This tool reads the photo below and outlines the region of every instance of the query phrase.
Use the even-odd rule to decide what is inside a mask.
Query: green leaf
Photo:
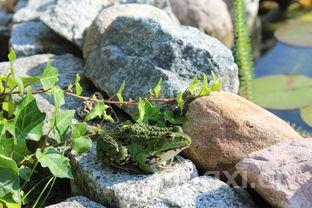
[[[72,131],[71,134],[71,146],[73,150],[79,154],[89,151],[92,146],[92,140],[85,134],[88,132],[87,125],[86,123],[80,123],[78,124],[72,124],[71,127]]]
[[[305,107],[300,109],[300,113],[301,117],[305,123],[312,127],[312,104],[311,106]]]
[[[222,84],[220,80],[215,74],[216,73],[212,72],[212,82],[210,86],[211,91],[221,91],[222,87]]]
[[[14,125],[15,123],[15,135],[18,141],[19,140],[23,140],[27,139],[30,140],[39,141],[41,137],[42,133],[42,131],[46,114],[41,112],[38,107],[35,99],[32,95],[31,91],[29,91],[26,97],[25,97],[18,103],[16,107]]]
[[[10,193],[14,195],[14,199],[16,202],[20,202],[20,196],[19,198],[20,192],[20,185],[18,169],[17,165],[14,160],[11,159],[11,158],[0,155],[0,171],[1,175],[0,180],[0,198],[2,198],[6,196],[6,195]]]
[[[82,91],[82,89],[79,82],[80,82],[80,75],[78,74],[76,74],[75,85],[76,95],[81,95]]]
[[[19,168],[19,174],[20,178],[21,178],[25,181],[29,182],[30,180],[31,175],[32,171],[32,169],[23,165]]]
[[[118,90],[117,95],[116,93],[119,102],[123,102],[122,92],[123,92],[125,88],[125,84],[126,84],[124,80],[123,82],[119,89]]]
[[[174,113],[170,111],[166,111],[163,113],[164,115],[165,120],[172,124],[177,125],[182,125],[184,123],[184,119],[181,117],[175,118],[174,114],[172,114]]]
[[[19,202],[14,201],[13,198],[12,194],[8,194],[5,196],[0,198],[0,208],[21,208],[21,203]]]
[[[0,154],[1,154],[7,157],[11,157],[11,150],[13,150],[13,158],[16,163],[18,163],[24,159],[24,157],[32,153],[27,149],[26,141],[24,140],[18,140],[15,145],[14,143],[14,139],[12,138],[2,138],[2,139],[0,142]]]
[[[46,147],[42,153],[41,149],[37,149],[36,154],[35,154],[37,159],[41,165],[43,167],[47,167],[55,177],[62,178],[68,178],[73,179],[73,175],[72,175],[70,163],[68,158],[54,148],[52,147]]]
[[[40,80],[42,85],[44,89],[48,89],[54,87],[58,80],[58,69],[51,66],[51,62],[49,61],[46,66],[44,70],[43,71],[43,75],[42,73],[41,78]]]
[[[190,85],[189,85],[187,89],[190,93],[191,95],[196,96],[197,93],[196,92],[200,83],[199,79],[198,81],[198,77],[196,74],[192,81]]]
[[[21,77],[23,85],[26,87],[27,86],[29,86],[37,83],[40,82],[40,77],[38,76],[34,76],[30,77]]]
[[[287,110],[300,108],[308,106],[312,104],[312,79],[308,77],[300,75],[276,75],[274,76],[262,77],[254,80],[254,102],[262,107],[279,110]]]
[[[209,95],[210,94],[212,90],[210,88],[208,84],[208,79],[206,74],[203,74],[203,78],[202,87],[200,91],[199,96]]]
[[[24,92],[24,88],[23,81],[20,76],[19,76],[15,74],[13,77],[14,77],[14,80],[19,90],[19,92],[23,93]]]
[[[156,105],[153,104],[146,99],[143,99],[139,98],[138,107],[138,112],[133,115],[133,119],[137,122],[148,123],[153,122],[157,122],[161,120],[161,115],[160,106]]]
[[[54,135],[54,139],[59,143],[65,140],[66,133],[74,117],[75,111],[73,110],[63,110],[61,111],[55,111],[52,116],[51,120],[51,124]]]
[[[106,111],[109,107],[102,102],[97,102],[95,106],[89,114],[85,117],[84,121],[89,121],[93,119],[99,117],[97,118],[103,119],[107,121],[109,121],[114,122],[113,118],[109,115],[108,115]]]
[[[160,78],[160,79],[154,88],[150,90],[150,94],[156,97],[157,98],[159,98],[162,87],[162,78]]]
[[[185,93],[181,92],[180,92],[177,97],[176,100],[177,104],[180,109],[181,113],[182,112],[185,104],[185,102],[183,98],[183,94]]]
[[[65,104],[64,95],[64,91],[58,86],[54,86],[52,89],[52,93],[54,101],[55,106],[56,108],[60,108],[61,106]]]
[[[138,111],[133,117],[133,119],[137,122],[143,122],[145,114],[145,103],[143,99],[141,98],[139,98],[138,104],[137,108],[138,106]]]
[[[8,55],[8,58],[11,65],[15,62],[16,58],[16,55],[14,50],[12,49],[14,48],[10,48],[10,51]]]

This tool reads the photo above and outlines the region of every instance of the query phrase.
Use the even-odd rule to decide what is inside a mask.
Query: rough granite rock
[[[48,61],[51,60],[53,66],[59,69],[59,75],[60,73],[58,84],[62,89],[66,87],[75,80],[75,75],[82,72],[83,60],[74,56],[70,54],[59,55],[47,54],[43,54],[41,55],[36,55],[28,57],[19,58],[14,62],[15,74],[22,76],[31,76],[41,74]],[[51,116],[54,109],[53,102],[53,98],[43,94],[35,95],[38,105],[39,109],[43,112],[47,113],[47,118],[45,123],[45,127],[47,127]],[[65,99],[66,103],[61,107],[64,109],[69,109],[74,110],[81,105],[81,101],[77,99],[72,97],[66,96]],[[0,72],[7,74],[10,70],[8,62],[0,62]],[[86,93],[88,93],[88,88],[84,88]],[[35,89],[41,87],[40,85],[34,87]],[[48,129],[44,127],[45,131]]]
[[[190,159],[199,167],[205,171],[234,171],[236,165],[239,161],[250,153],[273,145],[281,141],[303,138],[285,122],[273,114],[251,102],[246,99],[232,93],[226,92],[215,92],[207,96],[198,98],[191,102],[185,117],[185,122],[182,129],[192,138],[192,143],[189,148],[182,152],[186,158]]]
[[[250,154],[239,162],[236,167],[240,171],[241,175],[251,186],[255,188],[258,193],[274,207],[284,208],[307,207],[312,207],[312,138],[304,139],[292,141],[281,142],[273,146]]]
[[[13,17],[13,22],[20,22],[32,20],[38,20],[40,17],[50,6],[55,4],[57,0],[28,0],[28,2],[27,3],[22,1],[22,3],[17,5],[17,10]]]
[[[203,72],[209,75],[213,72],[221,79],[223,89],[229,91],[237,93],[238,89],[238,75],[237,66],[234,62],[231,51],[216,39],[204,34],[195,28],[175,26],[159,19],[128,16],[120,16],[112,22],[100,36],[94,41],[94,45],[88,48],[92,48],[88,55],[85,67],[85,74],[98,88],[104,91],[110,96],[115,94],[124,80],[126,83],[126,87],[123,93],[125,99],[143,97],[147,95],[149,89],[154,87],[162,76],[163,81],[163,95],[167,97],[175,97],[179,91],[185,90],[193,78],[196,74],[200,76]],[[97,18],[101,18],[102,12]],[[129,113],[132,110],[126,109]],[[163,12],[156,8],[153,9]]]
[[[233,43],[233,27],[230,13],[225,3],[221,0],[170,0],[173,12],[179,20],[183,25],[189,25],[197,28],[201,31],[216,38],[228,47],[231,48]]]
[[[27,6],[28,0],[18,0],[15,6],[14,11],[15,12],[16,12],[22,8],[23,8]]]
[[[0,26],[8,26],[12,19],[13,15],[13,14],[5,12],[0,6]]]
[[[63,202],[53,205],[48,206],[45,208],[106,208],[100,204],[97,203],[89,200],[88,198],[81,196],[77,196],[69,198]]]
[[[115,3],[116,5],[121,4],[146,4],[159,8],[163,10],[175,21],[179,22],[176,16],[173,14],[169,0],[116,0]]]
[[[149,18],[158,19],[165,22],[170,25],[178,25],[178,23],[174,21],[163,11],[159,9],[155,9],[154,7],[147,5],[128,4],[124,5],[118,5],[106,8],[99,14],[92,24],[88,30],[84,39],[83,50],[83,55],[84,59],[87,59],[91,51],[95,50],[97,46],[99,41],[107,29],[116,18],[120,16],[131,16],[139,18]]]
[[[40,19],[47,25],[56,32],[68,40],[74,43],[81,48],[82,46],[82,40],[84,31],[89,27],[94,19],[100,11],[104,8],[109,6],[113,4],[114,0],[62,0],[58,0],[56,4],[51,7],[42,15]]]
[[[48,27],[40,21],[38,20],[36,21],[26,21],[13,25],[10,39],[9,43],[16,53],[17,57],[28,56],[45,53],[61,54],[70,53],[75,53],[80,50],[77,47],[61,37]]]
[[[167,169],[151,175],[143,174],[132,174],[128,172],[108,167],[103,166],[101,162],[96,160],[96,154],[95,143],[90,152],[81,156],[70,155],[70,157],[75,179],[74,186],[79,188],[73,191],[87,196],[91,199],[109,207],[118,207],[122,208],[127,207],[142,207],[155,197],[166,190],[184,183],[193,178],[198,176],[197,170],[191,161],[180,158],[180,162],[175,162],[171,168]]]
[[[156,198],[148,205],[144,208],[166,208],[179,207],[184,208],[203,207],[214,207],[218,208],[222,207],[233,208],[245,208],[249,207],[251,208],[255,207],[255,206],[251,199],[247,200],[241,197],[229,186],[223,182],[216,178],[211,177],[207,176],[200,177],[194,178],[188,182],[180,186],[175,187],[168,190],[163,193]]]

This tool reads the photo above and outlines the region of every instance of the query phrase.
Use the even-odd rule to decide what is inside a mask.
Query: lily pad
[[[308,125],[312,127],[312,105],[304,108],[302,108],[300,109],[300,113],[301,117],[305,123],[309,124]]]
[[[275,32],[275,37],[281,42],[291,45],[302,47],[312,47],[312,21],[293,21],[278,28]]]
[[[254,80],[254,102],[259,105],[266,108],[278,110],[287,110],[296,109],[312,105],[312,78],[307,77],[302,75],[277,75],[273,76],[262,77]]]

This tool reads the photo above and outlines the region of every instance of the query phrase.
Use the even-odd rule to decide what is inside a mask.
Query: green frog
[[[174,158],[180,152],[191,144],[191,138],[183,132],[181,127],[178,126],[174,127],[169,127],[163,128],[140,123],[128,124],[118,125],[111,131],[99,137],[97,141],[97,156],[100,161],[107,165],[128,170],[132,170],[136,172],[140,172],[144,171],[146,173],[154,173],[161,169],[162,166],[168,161]]]

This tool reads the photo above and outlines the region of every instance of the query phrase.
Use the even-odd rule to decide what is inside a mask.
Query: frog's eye
[[[169,133],[165,135],[165,139],[169,141],[173,141],[174,137],[174,135],[170,133]]]

